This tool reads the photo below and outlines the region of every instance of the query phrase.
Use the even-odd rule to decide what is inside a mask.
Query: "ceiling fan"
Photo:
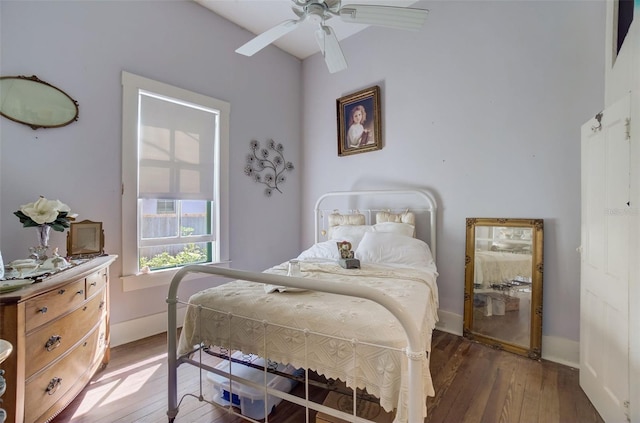
[[[404,7],[354,4],[341,5],[341,0],[293,0],[292,10],[299,18],[286,20],[260,34],[236,50],[237,53],[247,56],[252,56],[263,48],[297,28],[303,21],[310,20],[319,24],[319,29],[315,31],[315,36],[330,73],[338,72],[347,68],[347,63],[336,36],[332,28],[325,25],[325,21],[337,16],[346,22],[381,26],[409,30],[418,30],[423,26],[428,10]]]

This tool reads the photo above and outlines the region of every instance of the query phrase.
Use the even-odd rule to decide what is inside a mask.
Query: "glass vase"
[[[41,225],[36,227],[37,231],[37,235],[38,245],[29,249],[31,254],[30,257],[40,262],[44,261],[48,258],[47,255],[48,246],[51,227],[48,225]]]
[[[289,261],[288,271],[287,276],[296,277],[302,277],[300,265],[299,261],[295,259]]]

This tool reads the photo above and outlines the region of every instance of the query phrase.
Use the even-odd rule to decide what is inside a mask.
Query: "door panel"
[[[580,384],[605,421],[618,422],[627,420],[626,414],[629,397],[629,308],[629,237],[630,225],[628,205],[630,192],[629,143],[626,128],[630,113],[630,96],[626,97],[603,112],[600,129],[594,118],[582,126],[582,238],[581,285]]]

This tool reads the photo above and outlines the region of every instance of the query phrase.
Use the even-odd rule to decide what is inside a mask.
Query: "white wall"
[[[463,313],[465,217],[532,217],[545,219],[543,336],[547,339],[573,344],[579,339],[579,258],[576,250],[580,241],[580,125],[603,108],[604,89],[603,51],[605,2],[528,1],[422,1],[416,5],[430,10],[425,29],[415,33],[371,27],[341,43],[350,69],[331,75],[318,54],[303,62],[304,86],[304,121],[303,245],[311,243],[310,219],[313,200],[323,191],[398,185],[425,187],[434,191],[440,204],[438,250],[440,310],[460,317]],[[338,158],[335,100],[341,96],[376,84],[381,86],[384,148],[379,151]],[[570,358],[577,361],[577,349]]]
[[[273,46],[250,58],[238,55],[233,51],[252,37],[250,33],[216,15],[192,1],[93,1],[1,1],[0,5],[1,75],[34,75],[59,87],[79,102],[79,121],[66,127],[34,130],[4,118],[0,119],[0,199],[0,247],[5,261],[26,257],[37,236],[33,228],[23,228],[12,212],[41,195],[66,202],[80,218],[104,222],[107,253],[121,254],[121,70],[127,71],[227,101],[231,103],[230,182],[230,252],[233,267],[260,270],[286,260],[300,250],[299,231],[282,229],[299,227],[301,130],[301,62]],[[283,194],[275,193],[270,199],[264,196],[262,187],[243,174],[250,139],[262,141],[271,138],[284,144],[286,157],[297,167],[283,186]],[[123,293],[119,259],[112,268],[111,299],[112,324],[161,313],[166,309],[166,288]],[[66,234],[52,232],[51,244],[66,252]],[[198,287],[180,292],[183,298]]]

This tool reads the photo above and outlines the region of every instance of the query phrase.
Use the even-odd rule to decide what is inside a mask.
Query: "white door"
[[[629,381],[629,295],[630,167],[630,143],[629,138],[630,96],[627,96],[602,113],[601,120],[592,119],[582,126],[581,158],[582,170],[581,279],[580,385],[605,421],[609,423],[628,421]]]

